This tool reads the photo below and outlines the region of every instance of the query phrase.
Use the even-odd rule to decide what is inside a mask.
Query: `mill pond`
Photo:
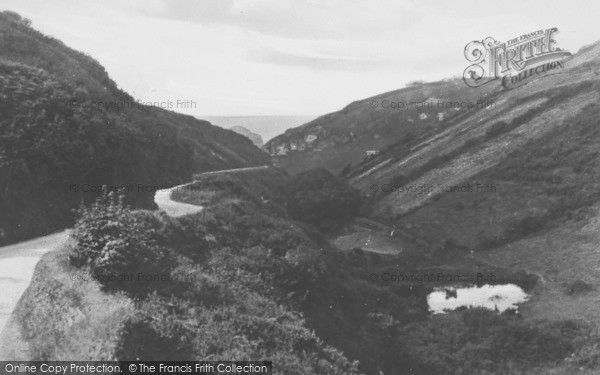
[[[519,286],[512,284],[508,284],[492,285],[486,284],[479,287],[478,286],[460,287],[456,288],[452,287],[445,287],[437,288],[427,296],[427,302],[430,310],[435,314],[443,313],[449,310],[454,310],[460,307],[482,307],[500,312],[503,312],[508,309],[518,309],[517,304],[522,303],[527,301],[529,297]]]

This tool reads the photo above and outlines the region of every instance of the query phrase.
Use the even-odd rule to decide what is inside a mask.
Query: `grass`
[[[474,257],[500,267],[519,268],[541,275],[541,281],[534,290],[532,300],[521,307],[522,316],[552,320],[569,319],[581,319],[600,328],[600,318],[597,311],[600,303],[600,292],[597,287],[600,283],[598,268],[600,257],[597,245],[600,241],[600,205],[596,204],[592,209],[594,213],[588,220],[571,220],[544,232],[501,247],[488,252],[476,253]],[[593,288],[582,294],[568,294],[569,286],[581,279]]]
[[[600,137],[597,120],[600,110],[597,105],[587,105],[563,120],[552,124],[544,122],[544,133],[527,141],[520,139],[506,140],[506,144],[497,149],[498,154],[483,155],[488,161],[497,158],[502,160],[480,168],[479,173],[472,173],[478,168],[472,160],[464,156],[454,169],[449,168],[436,174],[432,172],[427,181],[450,185],[480,184],[494,186],[494,191],[455,192],[440,194],[418,206],[419,201],[408,194],[394,194],[386,197],[384,203],[390,206],[399,202],[406,205],[413,204],[413,210],[396,221],[400,224],[416,226],[419,236],[438,242],[451,238],[475,251],[487,249],[520,239],[561,223],[564,219],[582,215],[585,208],[599,199],[597,180],[600,175],[597,162],[600,152],[596,142]],[[464,176],[462,180],[448,181],[456,175]],[[511,152],[504,153],[508,148],[513,148]],[[518,148],[514,146],[519,143],[523,146]],[[519,117],[527,119],[529,115]],[[529,228],[523,228],[526,223]]]
[[[207,352],[224,359],[241,355],[235,343],[245,336],[251,344],[256,336],[267,347],[276,348],[274,362],[284,367],[286,359],[295,360],[286,345],[305,345],[306,341],[293,338],[301,334],[312,340],[315,331],[324,342],[341,349],[349,358],[360,359],[365,372],[376,375],[381,367],[388,375],[408,366],[417,367],[416,374],[442,373],[439,369],[447,363],[453,365],[444,373],[484,373],[472,370],[486,368],[518,374],[540,364],[561,366],[561,374],[566,374],[582,361],[594,362],[593,347],[581,336],[586,351],[576,342],[583,328],[563,338],[562,322],[539,323],[519,321],[517,317],[500,316],[491,311],[477,312],[459,311],[447,316],[428,316],[424,299],[431,286],[395,284],[366,278],[371,273],[429,270],[437,272],[452,272],[486,266],[472,258],[434,261],[420,254],[400,254],[396,257],[359,251],[339,252],[332,248],[323,248],[296,224],[271,212],[276,207],[267,207],[264,201],[278,199],[269,195],[260,196],[259,182],[232,176],[213,175],[200,182],[202,187],[218,190],[224,200],[207,207],[201,214],[175,220],[179,225],[159,232],[184,255],[182,245],[194,245],[193,251],[209,249],[210,256],[195,268],[190,264],[182,272],[199,272],[201,283],[172,289],[193,295],[174,297],[167,288],[164,295],[155,294],[137,304],[135,311],[131,301],[123,296],[102,293],[95,282],[72,281],[70,276],[75,271],[67,263],[68,247],[44,257],[37,268],[34,281],[19,305],[16,320],[23,327],[36,327],[23,332],[30,345],[31,359],[112,359],[137,357],[138,349],[149,358],[198,355],[206,357]],[[281,324],[282,305],[300,313],[306,320],[295,320],[296,324]],[[216,236],[215,247],[199,243],[199,237],[209,233]],[[179,235],[199,228],[207,228],[187,239]],[[273,188],[274,181],[262,181],[264,193]],[[573,366],[563,360],[577,350]],[[301,353],[302,365],[317,362]],[[266,327],[272,337],[260,336]],[[285,250],[281,255],[270,252],[281,248]],[[295,237],[303,243],[290,243]],[[250,201],[264,202],[259,207]],[[209,349],[217,344],[220,350]],[[373,223],[361,221],[368,227]]]
[[[16,307],[11,322],[20,332],[22,340],[28,344],[29,351],[27,360],[106,360],[115,360],[115,349],[119,339],[119,333],[125,321],[133,315],[134,309],[133,302],[125,296],[101,292],[98,282],[92,280],[86,281],[82,278],[83,272],[69,265],[67,256],[71,250],[69,246],[57,251],[46,254],[37,265],[33,280]]]
[[[497,188],[495,193],[448,193],[432,199],[414,211],[398,219],[399,224],[408,227],[408,231],[419,237],[426,238],[433,244],[452,239],[474,251],[474,258],[505,269],[521,269],[539,276],[541,280],[534,289],[532,300],[519,308],[526,319],[543,319],[554,320],[571,319],[582,320],[600,328],[600,319],[596,311],[600,300],[598,269],[600,262],[597,245],[600,241],[600,208],[597,182],[600,175],[598,140],[600,136],[598,121],[600,110],[596,104],[579,109],[579,113],[560,122],[557,127],[538,139],[532,139],[520,149],[508,154],[499,164],[460,183],[489,182]],[[569,293],[574,286],[577,291],[581,290],[586,293]],[[585,285],[576,281],[585,280]]]
[[[221,202],[234,196],[262,206],[267,206],[274,210],[280,210],[286,200],[286,185],[289,181],[288,173],[278,168],[268,168],[259,170],[218,173],[204,175],[200,174],[195,176],[195,182],[186,188],[173,191],[171,198],[176,201],[202,206],[209,206]]]

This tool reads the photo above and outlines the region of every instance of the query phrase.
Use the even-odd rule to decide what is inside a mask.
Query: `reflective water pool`
[[[517,308],[517,304],[527,301],[529,296],[518,286],[513,284],[493,285],[486,284],[480,287],[475,286],[454,288],[455,287],[448,287],[436,288],[433,292],[428,295],[427,300],[430,311],[434,313],[442,313],[446,310],[453,310],[459,307],[483,307],[501,312],[511,308]]]

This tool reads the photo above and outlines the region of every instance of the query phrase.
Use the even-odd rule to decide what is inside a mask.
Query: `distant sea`
[[[255,133],[260,134],[263,139],[264,143],[268,142],[272,138],[283,133],[288,129],[300,126],[318,117],[319,116],[204,116],[196,116],[197,118],[208,121],[215,125],[225,128],[230,128],[234,126],[242,126]]]

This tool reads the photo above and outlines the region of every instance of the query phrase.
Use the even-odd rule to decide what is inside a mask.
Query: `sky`
[[[189,108],[180,107],[173,110],[197,116],[318,115],[339,110],[352,101],[400,88],[414,80],[431,81],[461,75],[468,64],[464,56],[465,44],[491,36],[502,42],[540,29],[558,27],[557,46],[575,52],[581,47],[600,40],[600,4],[597,0],[577,1],[505,0],[500,2],[403,0],[187,0],[0,0],[0,9],[15,11],[32,20],[33,27],[64,42],[71,47],[89,54],[100,62],[119,86],[135,98],[145,102],[190,101]]]

